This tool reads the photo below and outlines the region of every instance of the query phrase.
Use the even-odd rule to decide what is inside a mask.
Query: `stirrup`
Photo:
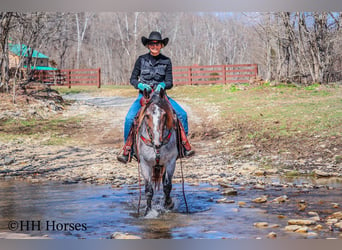
[[[184,156],[186,157],[190,157],[194,155],[195,153],[195,151],[193,150],[188,150],[190,151],[186,150],[184,152]]]

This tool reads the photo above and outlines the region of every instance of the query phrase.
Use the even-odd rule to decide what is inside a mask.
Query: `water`
[[[265,238],[269,232],[276,232],[279,238],[307,238],[305,234],[288,233],[283,229],[288,220],[278,218],[277,214],[296,214],[295,204],[298,200],[304,199],[312,204],[312,209],[324,209],[325,213],[331,202],[342,202],[341,193],[341,188],[334,189],[327,194],[325,189],[312,190],[312,192],[302,192],[298,189],[289,189],[286,193],[293,202],[282,205],[251,204],[251,199],[265,193],[265,191],[236,186],[238,196],[227,196],[235,203],[217,203],[216,200],[223,198],[218,187],[202,184],[198,186],[185,185],[185,193],[190,214],[186,213],[181,184],[174,184],[172,194],[176,207],[171,211],[165,211],[162,207],[162,191],[158,191],[154,198],[152,213],[145,217],[143,216],[145,201],[142,195],[140,214],[137,213],[139,194],[138,186],[126,186],[119,189],[113,188],[109,185],[45,183],[32,183],[21,181],[9,180],[0,182],[0,232],[11,232],[8,228],[11,220],[19,222],[19,228],[13,232],[29,234],[35,236],[47,235],[52,238],[59,239],[69,239],[82,238],[93,239],[110,238],[111,234],[115,232],[129,233],[150,239],[219,239],[224,238],[237,239]],[[263,229],[254,227],[253,224],[264,220],[270,224],[278,224],[279,227]],[[317,238],[338,237],[338,232],[331,232],[323,231],[318,234]],[[269,189],[268,194],[275,197],[284,194],[284,190],[275,189]],[[246,201],[246,207],[238,207],[238,201]],[[35,226],[27,225],[26,221],[35,221]],[[24,223],[21,230],[20,223]]]

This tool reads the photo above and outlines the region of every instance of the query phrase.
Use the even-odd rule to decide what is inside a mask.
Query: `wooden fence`
[[[36,70],[34,76],[35,80],[39,81],[43,83],[48,84],[62,86],[68,86],[70,89],[72,85],[96,85],[99,89],[101,86],[101,68],[95,69],[72,69],[50,70]]]
[[[173,83],[176,85],[215,84],[219,83],[223,84],[232,83],[248,83],[250,78],[258,75],[258,64],[238,64],[234,65],[222,65],[200,66],[196,65],[190,66],[173,66]]]

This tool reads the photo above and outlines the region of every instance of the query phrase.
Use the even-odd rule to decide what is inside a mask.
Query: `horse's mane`
[[[138,119],[138,124],[142,124],[141,123],[144,117],[146,110],[152,105],[156,105],[162,109],[166,112],[166,125],[167,129],[171,129],[173,126],[174,125],[173,112],[171,105],[165,98],[167,98],[165,96],[161,97],[160,96],[157,92],[154,92],[146,104],[147,105],[142,106]]]

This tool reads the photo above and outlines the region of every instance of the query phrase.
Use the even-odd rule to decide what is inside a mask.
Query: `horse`
[[[138,125],[136,137],[136,152],[138,160],[145,183],[145,195],[147,203],[145,212],[145,216],[151,211],[153,194],[160,189],[160,185],[162,181],[164,196],[164,208],[170,210],[175,206],[170,195],[172,188],[172,178],[175,170],[178,153],[177,143],[176,116],[171,105],[168,101],[164,90],[163,89],[159,93],[153,91],[151,95],[145,90],[143,93],[146,104],[142,106],[137,118],[138,120]]]

